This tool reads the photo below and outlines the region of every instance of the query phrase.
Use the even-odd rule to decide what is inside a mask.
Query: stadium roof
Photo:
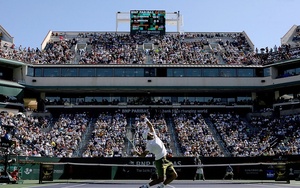
[[[2,58],[0,58],[0,67],[16,68],[19,67],[26,65],[25,63],[19,61],[13,60]]]
[[[4,80],[0,80],[0,86],[8,86],[18,88],[24,88],[26,87],[15,82]]]

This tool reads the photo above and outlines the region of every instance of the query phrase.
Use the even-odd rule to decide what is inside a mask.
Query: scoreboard
[[[165,27],[165,20],[166,14],[165,10],[131,10],[130,13],[130,33],[133,34],[157,34],[164,35],[166,30]]]

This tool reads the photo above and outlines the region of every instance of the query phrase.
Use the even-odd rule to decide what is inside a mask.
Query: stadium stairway
[[[93,118],[89,123],[89,125],[86,130],[82,136],[82,139],[79,145],[79,147],[74,153],[72,157],[82,157],[82,155],[87,148],[87,146],[92,136],[92,133],[95,127],[94,124],[95,124],[95,120]]]
[[[131,121],[127,121],[129,122],[129,126],[127,126],[126,131],[126,135],[125,144],[126,148],[125,151],[122,152],[127,152],[125,153],[130,154],[132,149],[133,149],[133,147],[130,142],[129,140],[134,140],[134,136],[133,131],[136,131],[134,130],[133,130]]]
[[[42,128],[41,129],[42,132],[50,132],[52,128],[54,125],[54,123],[58,120],[54,118],[51,118],[51,119],[47,125],[46,127]]]
[[[172,155],[175,157],[179,157],[184,155],[183,154],[179,146],[177,137],[175,136],[177,136],[175,130],[175,126],[172,119],[171,118],[167,118],[166,122],[167,122],[168,129],[168,133],[172,136],[171,137],[170,147],[172,151]]]
[[[218,133],[215,127],[211,121],[210,122],[209,118],[204,118],[206,123],[208,126],[208,128],[215,140],[218,144],[222,152],[224,153],[225,157],[230,157],[231,155],[231,154],[226,147],[224,142]]]
[[[146,64],[153,64],[153,58],[148,54],[146,54],[146,59],[145,60]]]
[[[149,51],[153,50],[155,47],[154,43],[150,42],[146,43],[145,42],[142,46],[142,51],[145,52],[145,56],[146,56],[145,60],[145,64],[153,64],[153,59],[151,55],[149,55]]]

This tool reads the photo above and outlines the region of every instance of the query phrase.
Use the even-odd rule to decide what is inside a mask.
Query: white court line
[[[165,185],[170,187],[172,188],[175,188],[175,186],[169,185]]]
[[[81,186],[87,185],[85,184],[76,184],[78,185],[66,186],[60,188],[71,188]]]
[[[264,187],[264,188],[268,187],[273,188],[283,188],[284,187],[285,188],[294,187],[294,185],[286,184],[287,185],[282,185],[272,184],[268,185],[264,184],[265,185],[258,185],[260,184],[254,186],[260,187]],[[251,184],[246,184],[249,185]]]

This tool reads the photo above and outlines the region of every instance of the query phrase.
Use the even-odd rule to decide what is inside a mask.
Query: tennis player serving
[[[167,184],[171,183],[174,179],[176,179],[178,175],[174,168],[173,163],[167,159],[166,160],[167,152],[163,142],[161,140],[156,134],[154,128],[152,124],[147,118],[144,114],[143,116],[142,114],[141,119],[144,120],[147,125],[149,129],[149,131],[147,134],[146,148],[145,149],[142,153],[137,152],[136,150],[136,154],[141,157],[145,157],[148,153],[151,153],[155,155],[155,165],[158,177],[154,179],[149,183],[141,186],[140,188],[148,188],[154,185],[159,184],[158,188],[164,188]]]

